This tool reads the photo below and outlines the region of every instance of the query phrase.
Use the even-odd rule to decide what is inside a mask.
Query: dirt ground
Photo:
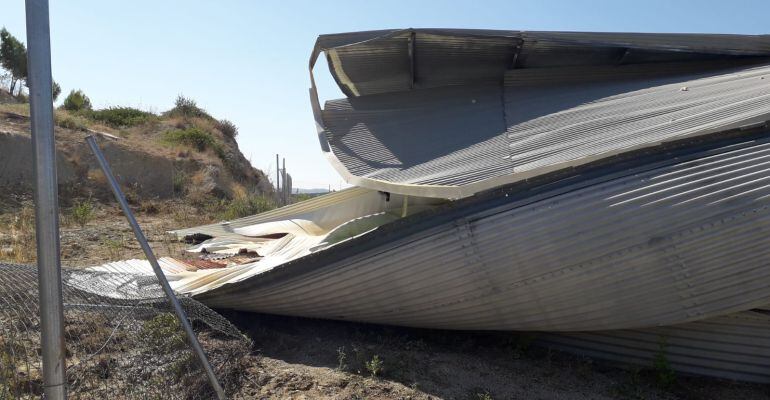
[[[501,332],[486,333],[413,329],[218,310],[254,342],[251,354],[241,360],[241,385],[234,399],[457,399],[462,400],[529,399],[770,399],[770,387],[712,379],[677,376],[674,385],[661,385],[653,368],[625,369],[598,361],[548,350],[531,343],[532,336]],[[141,258],[142,253],[117,206],[96,204],[83,226],[76,222],[70,209],[62,209],[61,246],[63,265],[81,267],[127,258]],[[213,217],[180,201],[142,203],[136,207],[138,219],[158,255],[184,256],[184,244],[173,241],[164,233],[168,230],[213,221]],[[31,212],[28,200],[23,199],[5,204],[0,216],[0,260],[14,262],[34,262],[34,234],[29,231]],[[28,247],[22,251],[15,248],[22,245]]]
[[[98,203],[91,203],[92,208],[85,224],[74,221],[72,208],[61,208],[60,213],[61,226],[60,230],[62,266],[79,268],[101,264],[107,262],[135,258],[144,258],[142,251],[129,225],[117,204],[106,205]],[[184,252],[185,244],[175,240],[166,233],[175,228],[213,222],[217,219],[177,199],[168,201],[147,201],[134,208],[136,217],[157,256],[191,257]],[[14,202],[6,201],[5,207],[0,208],[0,261],[19,263],[34,263],[34,212],[29,197]]]
[[[552,351],[533,345],[522,345],[529,340],[524,336],[502,332],[463,332],[415,329],[276,316],[218,310],[245,332],[254,341],[259,363],[247,370],[254,378],[246,381],[239,398],[296,399],[454,399],[463,400],[516,399],[766,399],[770,394],[770,387],[711,379],[679,376],[671,387],[663,388],[657,382],[654,371],[647,369],[628,370],[589,359]],[[373,377],[370,363],[376,356],[381,362],[381,370]]]

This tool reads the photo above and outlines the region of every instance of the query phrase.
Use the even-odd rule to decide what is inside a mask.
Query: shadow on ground
[[[493,399],[734,399],[766,399],[770,394],[768,386],[694,377],[677,376],[673,384],[662,383],[653,367],[629,369],[532,345],[536,335],[505,332],[465,332],[406,328],[240,312],[217,309],[254,341],[255,350],[263,358],[263,374],[280,374],[282,370],[293,369],[292,379],[305,382],[287,389],[272,381],[270,390],[260,392],[259,398],[316,398],[321,397],[347,399],[418,399],[427,398],[488,400]],[[357,390],[351,390],[351,383],[356,385]]]

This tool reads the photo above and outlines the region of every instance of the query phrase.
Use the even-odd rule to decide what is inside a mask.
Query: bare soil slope
[[[57,161],[61,199],[65,205],[78,198],[92,198],[103,201],[110,201],[109,189],[84,140],[87,135],[94,134],[98,136],[106,156],[118,178],[128,190],[129,199],[135,203],[150,199],[186,198],[192,201],[206,201],[208,197],[228,199],[248,194],[264,194],[273,190],[264,173],[252,167],[240,151],[234,138],[222,133],[213,119],[193,116],[170,116],[153,117],[130,127],[117,127],[92,121],[73,113],[57,110],[56,120]],[[27,104],[0,104],[0,196],[5,200],[31,193],[32,175],[31,139]],[[198,145],[185,139],[169,136],[172,132],[186,132],[191,129],[201,132],[211,142]]]

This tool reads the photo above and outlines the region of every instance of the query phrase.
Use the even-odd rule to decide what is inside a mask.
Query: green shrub
[[[472,398],[475,400],[493,400],[492,396],[491,395],[488,391],[485,390],[480,392],[475,393],[475,396]]]
[[[74,111],[91,110],[92,106],[89,98],[80,90],[72,90],[68,96],[65,99],[62,107],[67,110]]]
[[[138,337],[156,351],[166,354],[183,347],[186,343],[184,334],[181,325],[175,315],[168,313],[164,313],[156,316],[144,323]]]
[[[224,119],[219,121],[218,126],[219,130],[226,136],[233,138],[237,137],[238,133],[238,129],[236,125],[232,122],[226,119]]]
[[[70,212],[71,217],[73,221],[82,227],[86,225],[92,218],[94,209],[92,202],[89,200],[84,201],[80,201],[75,203]]]
[[[204,110],[198,107],[195,101],[180,94],[177,97],[175,101],[175,107],[167,112],[166,115],[171,116],[198,117],[213,120],[213,118]]]
[[[204,151],[209,148],[214,150],[216,153],[222,152],[221,146],[210,133],[196,127],[190,127],[190,128],[179,130],[173,130],[165,132],[164,138],[167,142],[187,145],[193,147],[199,151]]]
[[[221,214],[221,219],[229,220],[257,214],[271,210],[275,208],[273,201],[267,197],[259,195],[247,195],[237,197],[228,203],[226,205],[223,212]]]
[[[184,194],[189,183],[189,179],[187,175],[184,171],[174,169],[172,177],[172,188],[174,193],[179,194]]]
[[[66,116],[61,118],[57,117],[55,118],[55,122],[57,126],[68,129],[84,131],[87,130],[86,125],[70,117]]]
[[[117,128],[124,127],[129,127],[143,124],[156,118],[155,114],[129,107],[112,107],[104,109],[92,111],[85,114],[88,118]]]
[[[659,339],[659,348],[653,360],[653,369],[655,373],[656,382],[661,389],[666,390],[671,388],[676,382],[676,374],[669,361],[667,355],[667,341],[665,337],[661,336]]]
[[[365,363],[365,366],[373,378],[380,374],[383,370],[383,363],[381,359],[380,359],[378,355],[374,355],[373,358]]]

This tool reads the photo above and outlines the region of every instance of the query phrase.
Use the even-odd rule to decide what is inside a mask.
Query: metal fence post
[[[66,375],[64,329],[60,260],[58,197],[53,111],[49,13],[48,0],[26,0],[26,26],[28,50],[27,57],[32,139],[34,154],[36,235],[37,251],[39,304],[41,329],[41,342],[44,394],[46,399],[66,399]]]
[[[275,185],[276,203],[280,203],[280,171],[279,156],[280,155],[276,154],[276,178]]]
[[[133,232],[153,270],[158,280],[185,332],[190,345],[202,366],[212,387],[220,400],[225,399],[225,394],[217,379],[211,366],[195,334],[183,308],[170,286],[148,242],[129,207],[121,189],[99,147],[94,136],[88,136],[86,140],[106,177],[116,199],[119,203],[125,216],[132,228]]]

